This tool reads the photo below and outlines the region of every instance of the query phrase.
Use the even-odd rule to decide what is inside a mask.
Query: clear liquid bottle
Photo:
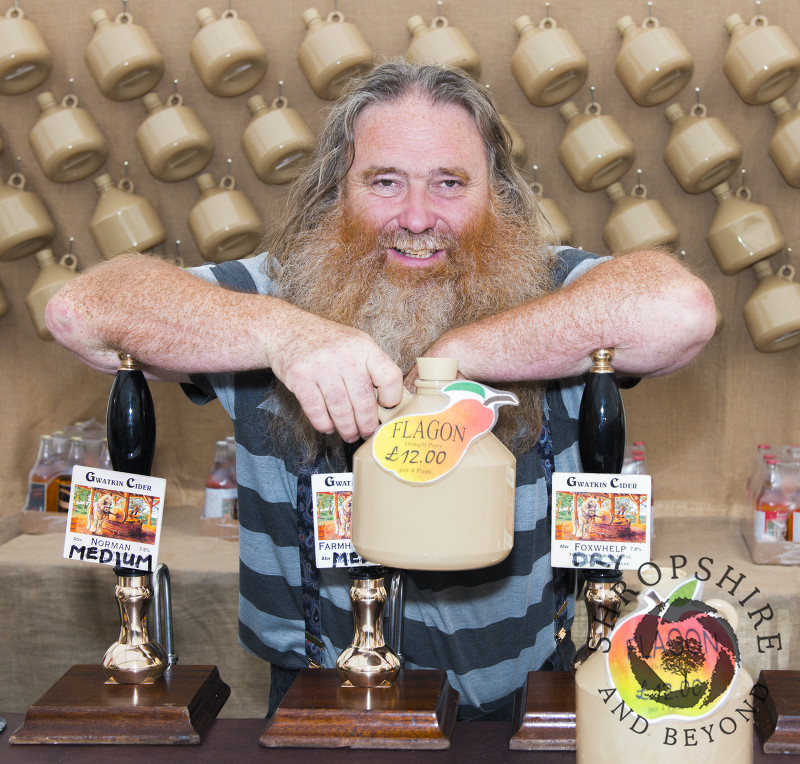
[[[52,436],[48,434],[41,436],[38,454],[35,462],[29,474],[28,481],[28,492],[25,505],[25,511],[46,511],[46,499],[48,485],[55,475],[57,468]]]
[[[216,518],[236,516],[236,505],[237,495],[236,480],[232,478],[230,472],[229,449],[227,441],[221,440],[216,443],[214,462],[205,482],[205,499],[203,513],[203,517],[212,517]]]
[[[108,444],[108,438],[104,437],[101,444],[99,461],[98,466],[100,469],[109,470],[113,470]]]
[[[765,443],[759,443],[756,448],[756,455],[754,467],[749,476],[746,483],[746,500],[748,505],[752,505],[755,501],[758,494],[763,484],[766,472],[765,465],[765,461],[766,457],[772,455],[772,450],[770,445]]]
[[[82,437],[74,436],[69,439],[69,449],[65,464],[60,469],[53,482],[55,486],[56,504],[55,512],[66,514],[69,510],[69,504],[72,481],[72,470],[74,466],[83,464],[85,460],[85,447]]]
[[[57,430],[52,433],[52,443],[54,462],[54,476],[48,484],[46,494],[46,511],[51,512],[58,512],[58,486],[55,478],[66,468],[69,445],[69,438],[63,430]]]

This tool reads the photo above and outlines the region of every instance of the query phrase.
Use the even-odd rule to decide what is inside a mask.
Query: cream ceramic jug
[[[217,96],[228,97],[239,95],[255,87],[265,76],[268,66],[267,53],[250,24],[239,18],[236,11],[228,7],[218,19],[210,8],[202,8],[196,14],[196,18],[201,27],[190,45],[190,59],[201,80],[208,91]]]
[[[613,116],[603,115],[600,104],[594,101],[586,106],[582,114],[573,102],[568,101],[559,108],[559,113],[566,124],[565,131],[557,152],[558,158],[578,188],[584,191],[593,191],[601,189],[620,179],[632,164],[635,158],[635,148],[633,143]]]
[[[374,54],[355,25],[346,21],[344,16],[339,10],[330,13],[324,21],[316,8],[309,8],[301,15],[307,30],[298,53],[298,63],[313,90],[318,97],[328,100],[334,100],[339,96],[348,80],[368,70],[374,64]]]
[[[288,100],[282,96],[274,99],[270,108],[262,96],[254,95],[247,100],[247,105],[252,117],[242,136],[242,147],[247,158],[259,179],[266,183],[281,184],[293,180],[304,169],[315,146],[315,139],[300,113],[288,106]]]
[[[351,540],[363,559],[398,568],[428,570],[458,570],[485,567],[501,562],[511,551],[514,531],[515,458],[490,431],[500,405],[516,402],[516,396],[462,380],[456,381],[458,361],[454,359],[419,358],[415,396],[408,395],[397,408],[382,413],[383,425],[356,451],[353,461],[354,480]]]
[[[55,235],[55,225],[44,204],[38,195],[25,189],[26,178],[21,173],[13,173],[5,184],[0,181],[0,260],[14,260],[34,253],[46,245]]]
[[[694,69],[694,58],[672,29],[660,26],[657,18],[650,16],[638,27],[631,16],[624,16],[617,21],[616,28],[623,40],[615,62],[615,73],[636,103],[643,106],[651,106],[665,102],[677,94],[692,77]]]
[[[118,14],[112,22],[105,9],[96,9],[89,16],[95,30],[93,36],[85,51],[84,58],[87,68],[103,94],[112,101],[127,101],[143,95],[155,87],[163,75],[165,68],[164,59],[146,29],[133,22],[133,16],[126,12]]]
[[[752,267],[758,281],[751,296],[747,301],[743,309],[744,318],[755,347],[762,352],[775,352],[794,347],[800,343],[800,284],[793,281],[794,269],[791,265],[784,265],[775,274],[768,260],[763,260],[756,263]]]
[[[778,168],[788,184],[794,187],[800,187],[800,110],[792,108],[786,98],[782,96],[770,103],[770,109],[778,121],[768,147],[768,154]]]
[[[553,245],[568,245],[572,243],[574,235],[573,229],[569,221],[555,200],[544,196],[543,185],[537,181],[533,181],[532,187],[538,203],[551,229],[543,232],[546,243]]]
[[[146,199],[134,193],[134,184],[130,179],[124,178],[115,187],[109,174],[104,174],[94,179],[94,184],[100,197],[89,225],[90,232],[103,257],[107,259],[126,252],[144,250],[166,241],[166,231],[153,205]]]
[[[512,74],[528,100],[535,106],[549,106],[564,100],[574,94],[587,79],[589,67],[588,60],[570,32],[563,28],[558,28],[555,20],[549,15],[536,26],[526,14],[514,20],[514,28],[520,39],[511,61]]]
[[[30,91],[43,82],[52,70],[53,58],[37,27],[32,21],[25,19],[23,10],[15,4],[0,19],[0,95],[13,95]]]
[[[188,222],[191,233],[203,257],[218,263],[239,258],[253,252],[262,237],[262,222],[251,201],[243,192],[235,190],[235,182],[233,176],[227,175],[216,186],[211,173],[203,173],[196,179],[201,196],[190,212]]]
[[[44,340],[53,340],[46,326],[44,318],[47,303],[64,285],[76,277],[77,259],[72,253],[64,254],[57,263],[51,249],[41,249],[34,254],[40,271],[26,298],[26,304],[39,337]]]
[[[612,253],[636,249],[651,249],[657,247],[674,248],[678,241],[679,232],[675,224],[661,204],[655,200],[647,199],[647,188],[639,182],[631,190],[630,194],[626,194],[621,182],[615,182],[604,190],[612,203],[612,208],[602,233],[602,238]]]
[[[448,26],[448,19],[441,15],[433,19],[430,26],[426,25],[423,18],[417,14],[408,19],[406,25],[413,38],[405,56],[408,61],[422,65],[439,64],[460,68],[475,79],[480,77],[481,63],[477,54],[464,35],[458,28]]]

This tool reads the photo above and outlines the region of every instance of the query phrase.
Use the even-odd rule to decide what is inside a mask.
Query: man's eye
[[[460,181],[456,180],[445,180],[441,183],[447,188],[455,188],[459,186],[460,186]]]

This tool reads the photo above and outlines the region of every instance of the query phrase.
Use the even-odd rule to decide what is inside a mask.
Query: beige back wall
[[[571,31],[590,59],[589,80],[573,98],[581,110],[589,101],[591,84],[605,113],[614,115],[633,139],[649,197],[659,200],[677,223],[688,262],[708,281],[725,316],[726,327],[691,367],[668,378],[646,381],[625,395],[631,438],[646,440],[658,498],[665,512],[734,513],[758,442],[800,441],[795,393],[798,349],[765,356],[754,349],[740,312],[756,281],[750,271],[729,278],[720,272],[704,240],[716,208],[710,192],[696,197],[683,193],[661,159],[670,130],[661,106],[646,108],[635,105],[613,73],[619,41],[614,22],[627,13],[640,22],[648,14],[645,0],[552,0],[549,13]],[[137,191],[155,203],[169,232],[163,252],[174,254],[177,239],[186,264],[200,264],[185,220],[198,195],[194,178],[170,185],[151,178],[135,147],[134,133],[146,114],[140,100],[116,104],[103,98],[83,63],[83,52],[92,34],[88,13],[103,6],[113,18],[123,6],[111,0],[72,0],[56,4],[42,0],[21,0],[20,7],[39,28],[54,55],[55,67],[45,83],[30,93],[0,98],[0,133],[6,146],[0,157],[0,175],[5,180],[16,168],[16,156],[29,184],[45,201],[57,224],[54,253],[64,254],[70,236],[82,270],[101,259],[87,229],[97,198],[91,179],[60,186],[45,179],[28,145],[28,133],[38,117],[36,94],[50,89],[60,101],[74,76],[74,92],[110,139],[110,158],[102,170],[118,181],[126,159]],[[149,30],[167,62],[167,72],[156,91],[165,99],[175,78],[185,103],[196,110],[216,142],[216,151],[208,169],[219,180],[230,156],[237,187],[247,192],[266,223],[276,220],[286,189],[261,184],[242,154],[239,139],[250,118],[245,99],[258,92],[271,102],[282,79],[283,93],[317,131],[327,104],[314,96],[297,65],[297,51],[305,32],[300,16],[311,0],[236,0],[232,7],[255,28],[271,57],[266,79],[249,94],[223,100],[205,92],[189,61],[188,48],[198,28],[194,16],[202,2],[131,0],[126,9]],[[25,307],[25,297],[38,273],[33,257],[0,264],[0,281],[12,308],[0,321],[0,438],[0,515],[18,511],[24,502],[26,476],[34,459],[39,435],[91,417],[102,420],[111,379],[87,369],[56,344],[38,340]],[[512,21],[525,12],[538,23],[545,15],[545,3],[526,0],[445,0],[441,12],[467,36],[483,60],[482,81],[492,86],[503,112],[522,134],[547,196],[555,198],[571,220],[580,247],[605,254],[601,232],[611,206],[604,194],[579,192],[555,157],[564,127],[557,108],[531,107],[510,73],[510,59],[518,42]],[[746,106],[723,76],[721,63],[729,40],[722,21],[736,11],[749,20],[756,4],[731,0],[700,4],[691,0],[659,0],[652,9],[662,25],[674,28],[695,57],[695,77],[676,99],[687,111],[694,102],[696,86],[711,116],[722,117],[744,147],[744,165],[754,200],[770,205],[790,245],[798,241],[797,191],[787,185],[766,154],[775,123],[768,106]],[[203,480],[213,455],[214,441],[231,431],[226,417],[217,403],[197,410],[174,385],[153,385],[159,434],[154,473],[168,478],[168,503],[201,502]],[[405,19],[419,12],[428,22],[438,11],[433,0],[340,0],[338,7],[382,57],[402,55],[409,44]],[[764,0],[762,12],[800,43],[800,21],[794,0]],[[627,190],[637,181],[633,169],[622,180]],[[800,95],[800,85],[787,93],[793,105]],[[334,8],[327,0],[318,7],[324,16]],[[211,6],[218,15],[228,6],[220,1]],[[775,268],[785,262],[783,254],[772,258]]]

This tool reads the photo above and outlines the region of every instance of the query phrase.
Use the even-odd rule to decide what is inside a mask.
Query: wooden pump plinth
[[[149,684],[108,684],[101,665],[74,665],[29,708],[22,726],[10,739],[11,744],[156,744],[191,745],[199,744],[229,696],[230,688],[221,680],[216,666],[171,666],[162,677]]]
[[[800,670],[762,670],[752,693],[755,709],[754,720],[761,737],[764,752],[768,754],[800,754]]]
[[[438,750],[449,749],[458,705],[458,694],[450,687],[444,670],[402,670],[390,687],[344,687],[336,669],[309,668],[301,670],[258,741],[264,747],[311,748],[336,748]]]
[[[525,686],[518,692],[515,699],[514,726],[518,729],[509,742],[509,749],[514,750],[576,750],[575,690],[572,672],[565,672],[529,672]]]
[[[126,568],[117,568],[117,593],[120,606],[121,628],[120,640],[109,648],[102,665],[74,665],[28,710],[22,726],[9,740],[15,744],[198,744],[230,695],[230,688],[221,680],[216,666],[178,666],[171,644],[171,608],[167,573],[165,584],[168,662],[160,644],[149,640],[147,629],[147,604],[150,594],[150,574]],[[125,356],[112,386],[107,415],[109,452],[114,470],[149,476],[155,445],[155,414],[151,396],[140,367],[130,356]],[[140,603],[131,603],[129,612],[122,604],[118,594],[128,578],[140,587],[135,594]],[[164,659],[156,670],[150,670],[160,655]],[[125,648],[118,653],[108,656],[117,647]]]

